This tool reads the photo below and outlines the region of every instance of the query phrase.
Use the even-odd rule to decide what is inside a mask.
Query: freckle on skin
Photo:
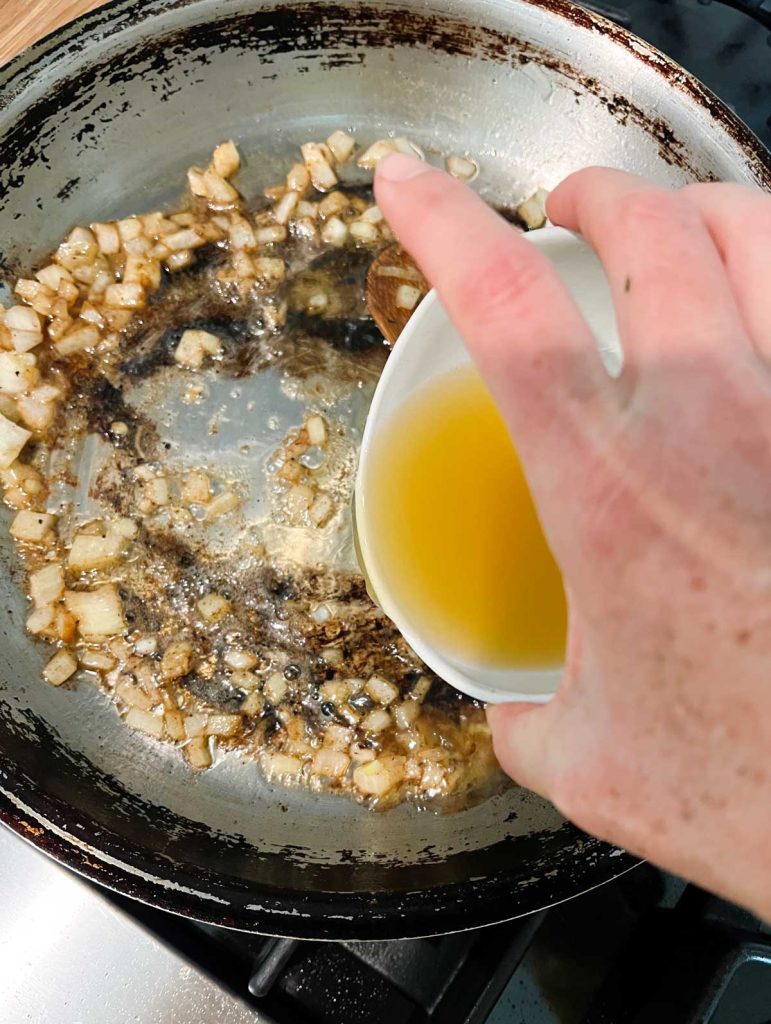
[[[735,638],[737,645],[743,646],[748,644],[752,636],[752,630],[741,630],[736,633]]]
[[[704,591],[706,588],[706,582],[704,578],[700,576],[693,576],[691,579],[691,588],[695,591]]]

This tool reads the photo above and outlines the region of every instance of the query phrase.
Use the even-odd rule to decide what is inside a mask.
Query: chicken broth
[[[539,668],[559,666],[565,653],[566,604],[560,573],[545,540],[520,462],[501,416],[476,369],[467,366],[439,376],[405,401],[374,441],[362,490],[370,552],[379,580],[414,631],[441,651],[464,664],[495,668]]]

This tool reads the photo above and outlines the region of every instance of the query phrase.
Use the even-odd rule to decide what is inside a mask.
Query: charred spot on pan
[[[302,333],[320,338],[338,348],[352,352],[362,352],[375,348],[381,348],[385,345],[381,333],[371,318],[353,320],[313,317],[303,313],[297,313],[292,316],[293,326]]]
[[[244,699],[244,694],[235,687],[223,676],[215,674],[209,678],[195,671],[188,674],[181,679],[182,686],[191,694],[210,706],[229,713],[237,713],[240,709]]]
[[[505,220],[525,232],[529,230],[528,226],[521,216],[518,214],[516,209],[509,206],[493,204],[493,209]]]
[[[119,591],[126,621],[130,629],[138,629],[144,632],[155,633],[161,629],[163,622],[163,615],[155,602],[149,602],[146,596],[137,594],[133,589],[125,586],[120,586]]]

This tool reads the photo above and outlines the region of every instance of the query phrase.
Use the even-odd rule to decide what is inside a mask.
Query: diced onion
[[[326,243],[337,246],[343,245],[348,235],[348,229],[345,223],[337,216],[333,216],[326,221],[321,231],[321,237]]]
[[[423,159],[423,155],[419,148],[404,137],[377,140],[357,160],[358,166],[367,169],[374,169],[379,161],[392,152],[402,152]]]
[[[65,588],[63,567],[57,563],[47,565],[31,574],[29,580],[30,596],[34,604],[38,608],[58,602],[63,597]]]
[[[382,796],[401,782],[404,776],[404,769],[405,759],[398,755],[385,755],[366,764],[360,765],[354,770],[353,779],[356,786],[364,794],[375,796]]]
[[[162,658],[160,670],[162,678],[169,680],[179,678],[187,674],[192,668],[194,657],[192,645],[186,640],[172,642],[165,650]]]
[[[356,143],[354,138],[341,130],[336,130],[327,138],[326,143],[336,163],[341,164],[345,164],[350,158],[352,154]]]
[[[273,704],[279,703],[284,697],[288,690],[288,685],[287,681],[281,673],[273,673],[267,680],[263,688],[263,692],[266,698]]]
[[[529,229],[533,230],[542,227],[546,222],[547,218],[545,204],[549,194],[546,190],[539,188],[534,194],[522,202],[517,206],[516,211],[519,216]]]
[[[43,544],[49,541],[56,519],[54,515],[32,511],[22,510],[16,516],[10,528],[10,534],[17,540],[25,543],[36,544]]]
[[[228,178],[239,169],[240,163],[240,157],[235,143],[231,140],[217,146],[213,152],[212,163],[215,171],[223,178]]]
[[[382,708],[375,708],[367,714],[362,721],[361,726],[366,732],[378,733],[388,728],[392,722],[390,714]]]
[[[122,633],[126,628],[121,599],[115,584],[106,584],[89,591],[65,591],[65,606],[76,618],[81,635],[86,639],[107,637]]]
[[[59,686],[72,676],[78,668],[78,664],[77,660],[71,652],[65,649],[60,650],[52,657],[43,670],[43,676],[52,686]]]
[[[0,413],[0,469],[6,469],[15,461],[32,435],[30,431],[18,426]]]
[[[213,592],[206,595],[199,600],[196,605],[200,615],[207,623],[212,624],[228,614],[231,609],[231,604],[225,597]]]
[[[230,512],[239,507],[240,503],[239,497],[233,491],[225,491],[213,498],[206,511],[206,519],[210,521]]]
[[[257,656],[250,651],[237,648],[232,648],[225,652],[223,659],[224,663],[229,667],[238,670],[249,670],[258,664],[259,660]]]
[[[395,299],[396,307],[410,311],[414,309],[421,297],[422,293],[420,289],[411,285],[401,284],[397,290]]]
[[[0,391],[12,396],[20,396],[35,386],[40,378],[36,356],[30,352],[0,352]]]
[[[306,166],[302,163],[296,163],[289,171],[286,178],[286,189],[303,194],[307,191],[310,185],[310,175]]]
[[[164,722],[161,716],[149,711],[136,707],[131,707],[125,717],[125,721],[128,726],[138,730],[156,739],[162,739],[164,732]]]
[[[450,155],[446,160],[446,167],[448,172],[454,177],[463,181],[471,181],[479,174],[479,168],[476,162],[466,157],[458,155]]]
[[[316,752],[312,761],[312,772],[317,775],[332,778],[339,778],[345,774],[350,764],[350,757],[345,753],[339,750],[325,748]]]
[[[287,191],[273,208],[273,217],[277,224],[282,225],[286,224],[296,208],[299,198],[299,193],[294,191]]]
[[[191,739],[183,748],[186,757],[192,768],[205,769],[210,767],[212,763],[212,756],[210,750],[210,744],[208,738],[202,736]]]
[[[305,165],[310,175],[314,188],[318,191],[326,192],[332,189],[337,183],[337,177],[327,158],[328,149],[317,143],[306,143],[301,146],[301,151]]]
[[[84,534],[80,532],[73,538],[68,557],[68,567],[75,572],[88,572],[94,570],[101,570],[109,568],[119,560],[125,548],[125,537],[110,531],[105,537]]]
[[[377,676],[372,676],[365,685],[365,690],[368,695],[379,704],[386,706],[393,702],[399,696],[399,690],[394,684]]]

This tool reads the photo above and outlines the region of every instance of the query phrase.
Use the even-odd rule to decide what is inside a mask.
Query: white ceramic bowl
[[[432,646],[401,611],[379,570],[377,533],[368,529],[366,490],[367,467],[374,437],[415,390],[425,386],[433,378],[468,363],[471,359],[463,341],[449,319],[435,292],[431,292],[416,310],[394,348],[378,384],[363,435],[355,487],[355,520],[359,555],[372,595],[422,660],[443,679],[470,696],[488,702],[521,701],[546,702],[556,693],[563,669],[497,669],[463,664]],[[575,298],[593,332],[608,373],[617,374],[621,365],[621,351],[607,279],[593,251],[579,238],[560,228],[548,227],[528,233],[525,237],[540,248],[549,258]]]

